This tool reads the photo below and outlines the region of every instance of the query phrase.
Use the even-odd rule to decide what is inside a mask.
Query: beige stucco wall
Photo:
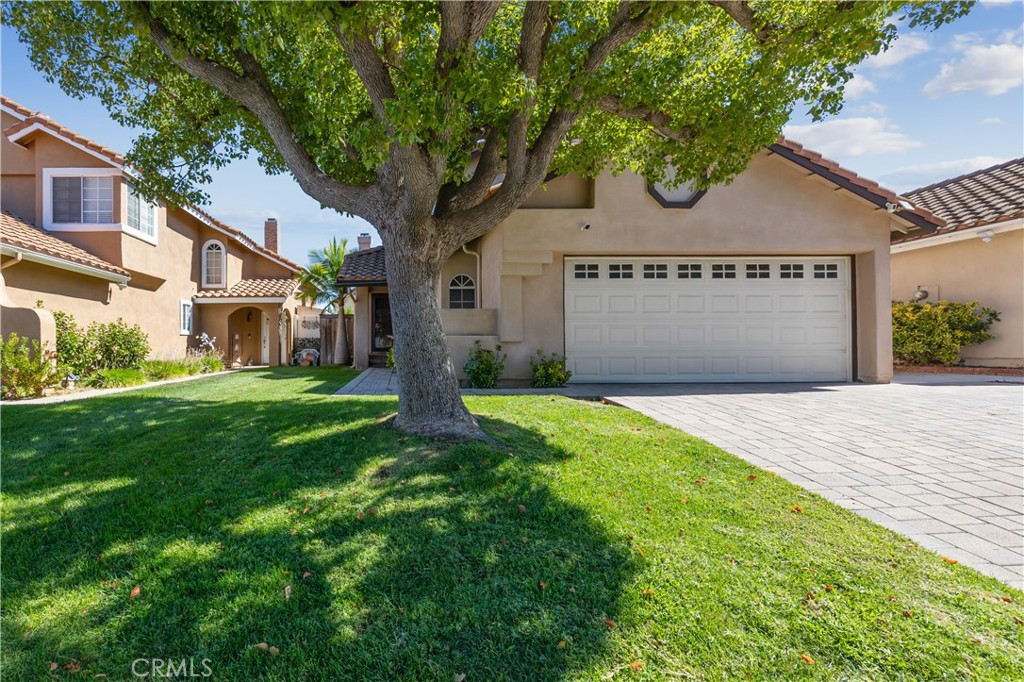
[[[967,365],[999,367],[1024,367],[1024,229],[996,234],[987,245],[978,237],[892,254],[892,273],[891,296],[893,300],[910,300],[920,286],[930,291],[929,300],[946,300],[958,302],[977,301],[1000,311],[1001,320],[993,325],[992,331],[997,337],[985,343],[965,348],[962,357]]]
[[[763,153],[753,159],[748,170],[730,185],[713,187],[692,209],[665,209],[647,193],[644,178],[628,173],[617,177],[605,172],[594,181],[593,208],[522,208],[476,243],[481,255],[481,308],[496,310],[497,333],[466,334],[468,321],[447,315],[446,324],[455,367],[461,368],[473,339],[480,338],[487,347],[500,342],[508,356],[505,379],[528,379],[530,357],[537,349],[564,354],[563,263],[566,256],[659,255],[820,255],[850,257],[853,276],[855,378],[869,382],[888,382],[892,374],[891,327],[889,279],[890,216],[883,210],[777,156]],[[356,307],[356,358],[368,342],[368,306],[365,300]],[[444,271],[445,275],[465,265],[460,254]]]
[[[123,290],[108,281],[26,261],[6,268],[6,295],[17,305],[32,308],[40,299],[47,310],[71,312],[82,327],[94,322],[110,322],[119,318],[141,327],[148,334],[153,357],[181,357],[195,339],[181,332],[179,322],[181,300],[190,300],[201,288],[201,248],[208,239],[218,239],[227,251],[227,286],[243,278],[291,276],[290,269],[256,253],[180,209],[172,208],[161,203],[156,213],[156,244],[120,231],[59,231],[52,234],[130,272],[131,280]],[[2,136],[0,162],[3,207],[41,226],[43,194],[43,168],[111,168],[110,164],[45,133],[35,133],[25,147]],[[198,305],[194,307],[193,337],[204,331],[218,338],[218,345],[227,339],[227,327]],[[273,303],[271,355],[272,365],[286,359],[290,348],[281,353],[278,341],[278,305]],[[127,195],[127,185],[115,176],[114,223],[122,222]],[[3,127],[13,125],[17,120],[4,112]],[[245,304],[220,305],[233,311]],[[290,298],[283,307],[293,309],[296,302]]]

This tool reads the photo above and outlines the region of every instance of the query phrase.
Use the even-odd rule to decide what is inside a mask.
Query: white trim
[[[1013,220],[979,226],[944,234],[938,234],[904,243],[893,244],[890,248],[890,253],[893,254],[980,238],[981,233],[987,232],[994,236],[1000,234],[1017,230],[1024,229],[1024,218],[1018,218]]]
[[[253,303],[285,303],[288,297],[210,297],[206,298],[197,296],[193,299],[196,304],[230,304]]]
[[[47,125],[40,123],[35,123],[30,126],[9,136],[8,139],[12,142],[16,142],[22,138],[38,130],[46,133],[66,143],[79,149],[84,152],[113,166],[119,170],[122,166],[109,157],[86,146],[68,138],[55,131]]]
[[[179,332],[181,336],[191,335],[194,325],[194,302],[190,299],[180,299],[179,310]],[[187,328],[181,325],[183,309],[188,306],[190,310],[189,315],[189,327]]]
[[[195,208],[191,206],[184,206],[183,210],[209,227],[229,237],[246,248],[260,256],[272,261],[286,268],[291,272],[299,271],[293,266],[268,253],[255,248],[233,232],[222,227],[214,223]],[[245,239],[252,239],[246,235]]]
[[[62,167],[56,168],[43,168],[43,216],[42,225],[45,230],[55,232],[123,231],[123,224],[118,222],[104,223],[53,223],[52,194],[52,179],[56,177],[107,177],[120,176],[120,170],[115,168],[66,168]],[[114,209],[118,202],[114,201]]]
[[[22,260],[36,262],[45,265],[114,282],[121,286],[126,286],[131,277],[114,273],[63,259],[7,244],[0,246],[0,253],[14,256],[21,254]]]
[[[149,234],[141,230],[137,230],[128,223],[128,208],[127,203],[131,200],[130,196],[135,189],[129,181],[122,181],[123,191],[123,233],[158,247],[158,239],[160,218],[159,201],[153,202],[146,200],[136,191],[140,204],[140,210],[147,206],[151,211],[153,234]]]
[[[221,240],[215,239],[209,239],[201,246],[201,277],[202,287],[206,289],[227,289],[227,250],[225,245]],[[221,252],[223,261],[221,275],[223,280],[219,283],[210,283],[207,278],[207,249],[214,244],[219,245]]]
[[[0,105],[0,110],[1,110],[16,118],[20,121],[24,121],[27,117],[19,112],[13,108],[6,105]]]

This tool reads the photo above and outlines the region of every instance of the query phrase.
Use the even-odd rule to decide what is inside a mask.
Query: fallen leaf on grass
[[[134,599],[135,598],[139,596],[141,592],[141,588],[139,585],[135,585],[137,586],[134,586],[130,593],[130,598]]]
[[[809,655],[807,654],[801,654],[800,658],[807,664],[810,665],[815,663],[814,659]]]
[[[1020,625],[1024,626],[1024,620],[1017,616],[1012,616],[1012,620],[1019,625]]]
[[[285,588],[284,592],[285,598],[286,600],[290,599],[290,597],[292,593],[292,586],[288,584]]]
[[[550,584],[544,581],[539,581],[538,584],[539,588],[542,590],[546,589],[549,585]]]
[[[904,610],[903,613],[904,616],[908,618],[912,617],[912,612],[909,610]]]
[[[958,564],[958,560],[953,559],[948,557],[943,557],[943,561],[949,564],[953,565]]]
[[[1006,603],[1013,603],[1013,599],[1007,596],[1002,596],[1001,595],[1000,600]]]
[[[310,507],[307,506],[306,508],[305,506],[302,512],[304,514],[308,514],[310,510]]]
[[[51,672],[56,671],[59,666],[56,662],[50,662],[49,665],[49,669]]]
[[[604,622],[607,627],[611,628],[615,628],[616,626],[616,622],[610,619],[606,619]]]
[[[757,479],[758,477],[757,475],[751,474],[749,475],[748,476],[748,480],[750,480],[752,481]]]
[[[972,636],[968,638],[969,642],[977,644],[982,644],[984,643],[984,639],[980,636]]]
[[[643,667],[643,663],[640,661],[632,661],[634,662],[630,663],[630,668],[635,671],[640,671]]]
[[[792,511],[798,513],[802,513],[803,511],[802,507],[798,506],[799,505],[795,505],[792,507]]]
[[[466,674],[463,673],[459,673],[454,676],[454,682],[463,682],[466,678]]]
[[[558,641],[556,645],[558,649],[565,649],[567,645],[567,644],[566,640],[562,639]]]
[[[524,512],[526,511],[526,507],[524,505],[520,504],[519,506],[518,504],[518,509],[520,512]]]
[[[834,590],[835,589],[833,585],[826,585],[824,589],[828,592],[830,592]]]
[[[644,589],[642,593],[646,596],[653,596],[655,593],[653,589],[647,588],[648,589]]]
[[[310,572],[307,571],[302,574],[302,579],[305,580],[311,576],[312,575],[311,572]]]
[[[700,477],[694,481],[694,484],[700,486],[707,482],[708,479],[705,477]]]

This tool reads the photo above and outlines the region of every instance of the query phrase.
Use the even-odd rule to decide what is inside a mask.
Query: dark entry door
[[[387,294],[373,294],[371,299],[372,309],[372,351],[386,351],[393,346],[393,335],[392,322],[389,299]]]

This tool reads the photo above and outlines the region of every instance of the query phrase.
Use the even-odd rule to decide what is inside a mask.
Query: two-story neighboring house
[[[3,305],[2,330],[48,341],[53,339],[52,310],[72,313],[81,325],[120,319],[139,325],[148,334],[153,357],[181,357],[196,344],[196,337],[204,332],[215,339],[229,365],[287,364],[292,345],[294,311],[297,305],[295,273],[300,267],[278,254],[279,230],[276,220],[267,220],[263,245],[193,206],[176,207],[164,202],[149,203],[135,191],[124,156],[6,98],[0,98],[0,261]]]

